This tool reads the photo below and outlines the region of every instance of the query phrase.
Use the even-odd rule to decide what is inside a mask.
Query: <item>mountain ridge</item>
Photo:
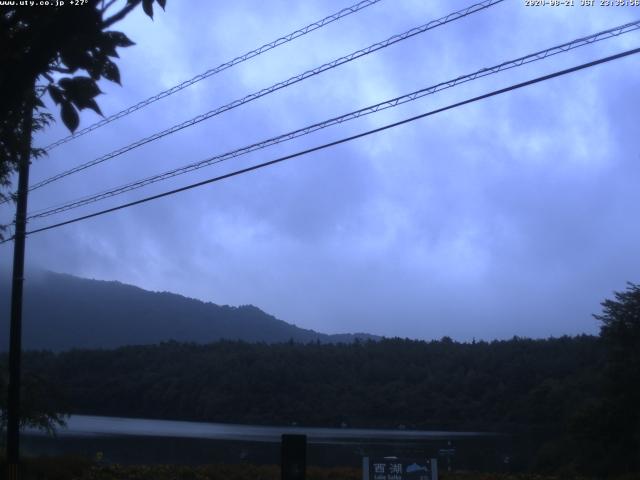
[[[145,345],[174,340],[183,342],[206,343],[224,339],[252,342],[278,343],[292,340],[296,342],[349,343],[355,340],[377,340],[381,337],[363,333],[327,334],[299,327],[281,320],[253,305],[230,306],[217,304],[166,291],[156,292],[118,281],[89,279],[62,273],[43,271],[29,277],[24,286],[23,348],[60,351],[75,348],[114,348],[127,345]],[[8,333],[10,285],[5,275],[0,282],[0,301],[6,314],[0,317],[0,330]],[[0,350],[7,350],[7,342],[3,340]]]

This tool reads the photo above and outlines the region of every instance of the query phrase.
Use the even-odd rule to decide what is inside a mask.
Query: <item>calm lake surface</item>
[[[406,456],[418,458],[435,458],[442,448],[456,448],[454,460],[459,467],[500,465],[504,456],[513,456],[513,442],[493,433],[338,428],[312,428],[293,426],[258,426],[76,415],[72,415],[67,422],[67,426],[58,430],[56,437],[49,437],[36,431],[24,431],[22,438],[24,452],[29,455],[52,455],[75,454],[94,458],[99,451],[106,462],[129,464],[135,463],[154,464],[161,463],[184,464],[239,463],[278,464],[280,459],[280,442],[282,434],[306,434],[308,439],[308,461],[310,465],[331,466],[345,465],[360,466],[362,456]]]
[[[371,441],[377,442],[394,441],[412,441],[442,439],[456,439],[492,435],[487,433],[473,432],[418,431],[400,429],[394,430],[337,428],[321,428],[243,425],[127,418],[77,415],[72,415],[67,422],[67,426],[59,429],[57,435],[61,437],[74,436],[133,436],[156,437],[191,438],[256,442],[280,442],[282,434],[306,434],[310,443],[326,444]],[[31,430],[31,434],[37,433]]]

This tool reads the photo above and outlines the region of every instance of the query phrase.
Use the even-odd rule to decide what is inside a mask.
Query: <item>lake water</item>
[[[441,448],[456,448],[455,461],[460,466],[499,466],[503,457],[512,455],[513,444],[500,435],[478,432],[462,432],[336,428],[312,428],[293,426],[261,426],[73,415],[68,419],[66,427],[59,429],[55,439],[34,431],[24,431],[22,443],[26,454],[35,455],[77,454],[94,458],[100,451],[105,461],[117,463],[162,463],[185,464],[237,463],[278,464],[280,459],[280,442],[282,434],[306,434],[308,439],[308,462],[313,465],[330,466],[346,465],[360,466],[362,456],[409,456],[418,458],[437,457]]]
[[[306,434],[309,443],[326,444],[369,441],[412,441],[476,437],[491,435],[486,433],[474,432],[420,431],[399,429],[395,430],[338,428],[321,428],[266,426],[159,420],[95,416],[72,415],[67,422],[67,426],[59,429],[57,434],[62,437],[73,436],[133,436],[156,437],[191,438],[256,442],[280,442],[282,434]]]

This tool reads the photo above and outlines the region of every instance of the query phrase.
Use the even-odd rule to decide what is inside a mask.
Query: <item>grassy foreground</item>
[[[276,465],[212,465],[190,466],[168,465],[104,465],[83,457],[69,456],[47,457],[29,458],[24,462],[23,480],[280,480],[280,467]],[[593,480],[587,477],[550,476],[534,474],[483,473],[469,472],[449,473],[443,472],[439,475],[441,480]],[[307,470],[307,480],[361,480],[363,471],[359,468],[343,467],[324,468],[309,466]],[[6,479],[6,462],[0,454],[0,480]],[[640,480],[640,474],[616,478],[616,480]]]
[[[24,480],[280,480],[280,467],[276,465],[217,465],[195,466],[149,465],[124,466],[120,465],[101,465],[85,458],[67,456],[69,457],[50,457],[30,458],[24,463]],[[444,480],[591,480],[585,477],[548,476],[531,474],[460,473],[443,473],[439,477]],[[307,467],[307,480],[360,480],[362,476],[361,469],[348,467],[321,468],[317,467]],[[0,457],[0,479],[5,479],[6,465],[4,459]],[[615,480],[640,480],[640,476],[625,476]]]

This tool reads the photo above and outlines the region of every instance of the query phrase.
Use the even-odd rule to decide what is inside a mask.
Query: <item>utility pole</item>
[[[22,149],[18,163],[18,184],[15,222],[11,304],[9,359],[9,374],[7,420],[7,460],[9,472],[8,480],[18,480],[20,476],[20,450],[19,445],[21,365],[22,309],[26,228],[26,221],[31,143],[35,85],[35,81],[29,85],[25,98],[22,122]]]

